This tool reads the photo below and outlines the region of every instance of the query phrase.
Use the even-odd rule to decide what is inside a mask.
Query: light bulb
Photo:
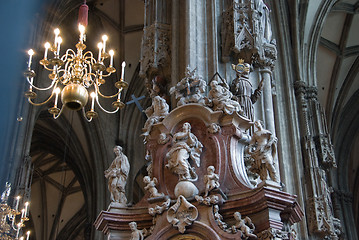
[[[110,56],[113,56],[114,54],[114,50],[110,50],[109,53]]]
[[[107,35],[103,35],[102,38],[103,41],[107,41],[108,40],[108,36]]]

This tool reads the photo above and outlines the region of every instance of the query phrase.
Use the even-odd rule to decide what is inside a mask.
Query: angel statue
[[[250,155],[254,160],[254,164],[252,165],[251,170],[259,175],[262,181],[264,181],[269,177],[274,181],[278,182],[276,171],[273,160],[276,154],[276,148],[277,138],[268,130],[264,129],[263,125],[261,120],[256,120],[254,124],[257,129],[253,134],[250,143],[248,147],[248,151]]]
[[[170,169],[174,173],[178,175],[180,181],[188,180],[189,181],[196,181],[198,178],[193,166],[192,168],[188,160],[192,159],[197,167],[201,166],[200,165],[200,155],[202,152],[203,145],[201,143],[194,134],[191,133],[191,125],[187,122],[183,124],[182,131],[178,132],[173,137],[173,145],[170,150],[166,155],[166,159],[168,160],[166,167]]]

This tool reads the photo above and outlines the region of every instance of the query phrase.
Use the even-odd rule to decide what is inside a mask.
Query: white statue
[[[1,203],[7,203],[7,201],[11,191],[11,183],[6,182],[5,190],[3,192],[1,196]]]
[[[193,167],[192,168],[188,160],[192,159],[197,167],[201,166],[200,165],[200,154],[202,153],[202,149],[203,145],[201,143],[194,134],[191,133],[191,125],[187,122],[183,124],[183,130],[175,134],[172,140],[173,141],[173,145],[170,150],[166,155],[166,159],[168,159],[168,163],[166,165],[171,171],[179,176],[179,181],[186,180],[195,181],[198,177]]]
[[[157,197],[161,197],[165,195],[163,193],[159,193],[156,187],[156,186],[158,182],[156,177],[153,177],[152,181],[151,178],[149,176],[145,176],[143,179],[143,182],[147,185],[143,188],[148,191],[149,191],[150,194],[150,198]]]
[[[130,240],[143,240],[147,234],[147,230],[146,229],[140,230],[137,229],[137,223],[135,222],[131,222],[130,221],[129,226],[131,230],[132,231]]]
[[[242,235],[242,239],[248,239],[249,237],[253,237],[257,238],[257,237],[253,232],[255,228],[255,227],[250,218],[248,217],[247,217],[244,219],[241,218],[241,214],[239,212],[235,212],[234,215],[234,217],[236,221],[235,225],[232,226],[232,231],[235,232],[238,230],[241,231]]]
[[[105,177],[108,178],[108,187],[111,194],[111,201],[113,202],[117,202],[122,204],[126,204],[127,200],[125,193],[125,187],[130,168],[130,165],[128,160],[126,156],[122,151],[122,147],[120,146],[115,146],[114,148],[114,152],[116,156],[109,168],[105,171]]]
[[[192,72],[189,67],[186,68],[185,76],[181,81],[176,84],[176,86],[171,87],[169,92],[171,94],[175,93],[175,97],[178,101],[176,106],[180,106],[189,103],[199,103],[205,105],[204,94],[206,90],[206,82],[199,76],[195,74],[196,70],[195,68]]]
[[[232,64],[232,68],[236,71],[236,78],[232,82],[230,90],[233,94],[237,100],[243,111],[242,115],[252,121],[254,120],[254,110],[253,105],[257,100],[260,96],[262,91],[263,81],[261,81],[257,89],[253,92],[252,84],[249,80],[250,66],[248,63],[244,63],[244,62],[241,58],[237,65]]]
[[[208,101],[209,99],[208,105],[214,108],[212,109],[216,111],[218,110],[223,111],[227,114],[230,115],[241,110],[241,107],[237,101],[232,100],[233,94],[230,92],[228,84],[224,81],[220,83],[216,80],[214,80],[210,82],[211,89],[208,95]]]
[[[214,172],[215,170],[214,166],[209,166],[207,169],[207,175],[204,176],[204,182],[206,187],[205,190],[205,196],[208,196],[208,193],[212,190],[219,187],[220,186],[219,181],[219,175]]]
[[[263,39],[268,43],[270,43],[272,39],[272,33],[270,20],[269,13],[270,12],[267,6],[263,1],[264,0],[254,0],[254,7],[258,12],[261,17],[259,22],[260,24],[260,32]]]
[[[169,109],[169,105],[167,104],[165,99],[164,99],[159,96],[155,96],[152,101],[152,105],[145,110],[145,114],[146,114],[148,118],[146,121],[143,129],[144,133],[141,135],[145,136],[145,140],[150,133],[152,129],[153,124],[157,123],[163,120],[168,114]]]
[[[223,216],[219,213],[219,207],[218,205],[214,205],[213,207],[213,211],[214,217],[219,226],[222,230],[226,230],[228,226],[223,220]]]
[[[259,175],[262,181],[264,181],[269,177],[274,181],[278,181],[273,159],[275,158],[276,152],[276,148],[277,138],[268,130],[264,129],[261,121],[255,121],[254,125],[257,129],[253,134],[250,143],[248,147],[248,151],[250,155],[254,160],[254,164],[252,165],[251,170]]]

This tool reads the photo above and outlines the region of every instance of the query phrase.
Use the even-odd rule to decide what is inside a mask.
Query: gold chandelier
[[[11,188],[11,184],[6,182],[6,186],[5,191],[1,194],[0,213],[0,240],[24,240],[25,238],[24,236],[20,236],[21,229],[26,225],[23,223],[29,220],[28,216],[29,202],[25,202],[24,207],[20,213],[19,206],[20,196],[16,197],[15,209],[11,208],[8,204],[8,199],[10,194]],[[29,240],[30,235],[30,231],[26,231],[26,240]]]
[[[58,27],[54,31],[55,36],[53,45],[46,41],[44,56],[40,63],[44,68],[50,72],[48,76],[50,80],[50,86],[43,88],[34,85],[35,72],[31,69],[32,59],[34,52],[31,48],[28,52],[29,56],[27,69],[25,76],[30,85],[29,89],[25,94],[31,104],[38,106],[48,103],[55,95],[54,106],[48,109],[55,119],[60,116],[65,106],[72,110],[82,110],[85,117],[89,122],[99,114],[95,111],[95,101],[99,107],[103,111],[110,114],[115,113],[126,105],[120,99],[122,90],[128,86],[124,79],[124,74],[125,62],[122,63],[121,79],[115,83],[115,87],[118,89],[116,94],[107,96],[101,93],[100,88],[106,82],[105,78],[116,72],[113,62],[114,53],[113,49],[107,52],[106,44],[108,39],[106,35],[102,35],[102,41],[98,43],[98,55],[96,58],[91,51],[85,52],[86,46],[84,43],[86,39],[85,31],[87,24],[87,14],[88,8],[85,2],[80,8],[79,19],[79,40],[76,46],[76,51],[68,48],[62,56],[60,54],[62,40]],[[50,95],[45,101],[37,103],[33,101],[38,95],[32,90],[45,91],[52,90]],[[116,99],[112,104],[114,111],[107,110],[100,104],[99,97],[107,99]],[[93,89],[90,95],[91,101],[91,106],[89,111],[85,112],[85,108],[89,98],[88,89]],[[60,93],[61,93],[62,108],[59,107],[58,100]],[[53,52],[53,58],[48,58],[48,51]],[[108,61],[108,67],[104,64]],[[82,9],[85,8],[85,13]]]

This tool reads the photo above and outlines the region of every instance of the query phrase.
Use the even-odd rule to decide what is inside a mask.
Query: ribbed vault
[[[320,37],[316,62],[316,73],[318,92],[318,98],[325,110],[337,158],[338,166],[335,177],[338,182],[337,188],[341,195],[341,198],[347,198],[348,201],[352,201],[353,209],[345,210],[346,206],[342,205],[344,216],[341,218],[350,223],[352,217],[355,218],[357,231],[359,230],[358,219],[359,212],[358,211],[359,203],[358,199],[359,189],[359,148],[358,133],[359,123],[358,119],[359,107],[358,102],[359,76],[359,33],[358,29],[359,23],[359,1],[355,0],[340,0],[334,4],[325,20]]]

